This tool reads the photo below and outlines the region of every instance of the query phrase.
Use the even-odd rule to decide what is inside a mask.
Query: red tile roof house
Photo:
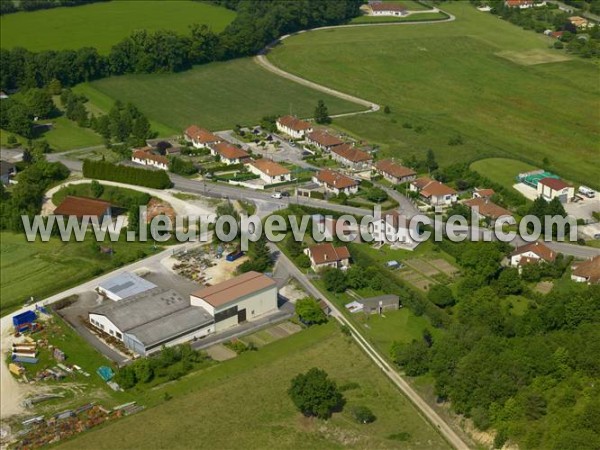
[[[336,248],[330,243],[322,243],[307,248],[303,251],[309,258],[311,262],[311,268],[316,272],[327,267],[331,267],[339,269],[343,269],[348,267],[350,263],[350,254],[346,246]]]
[[[473,199],[477,198],[481,198],[488,199],[492,197],[495,193],[496,192],[492,189],[487,188],[485,189],[478,189],[476,188],[473,192],[472,197]]]
[[[418,192],[423,199],[432,206],[441,206],[453,204],[458,200],[457,192],[453,189],[439,182],[426,177],[425,177],[414,180],[410,184],[410,190],[414,192]]]
[[[376,172],[392,183],[397,184],[401,184],[415,180],[416,176],[416,172],[413,170],[396,163],[391,159],[378,161],[374,166]]]
[[[270,184],[280,183],[292,180],[290,170],[271,160],[263,158],[264,159],[253,160],[247,163],[246,164],[250,172],[260,177],[265,183]]]
[[[217,144],[223,141],[223,139],[207,130],[199,127],[195,125],[192,125],[185,130],[184,135],[184,139],[192,144],[196,148],[208,148],[212,144]]]
[[[320,130],[316,130],[308,134],[306,138],[307,143],[316,147],[324,151],[330,151],[334,147],[345,143],[341,140],[325,131]]]
[[[141,149],[137,149],[133,151],[131,160],[135,163],[143,165],[151,166],[156,168],[164,170],[168,170],[169,161],[166,157],[152,153],[150,148],[145,148]]]
[[[506,209],[492,202],[487,198],[478,197],[464,201],[465,205],[471,208],[472,212],[475,216],[475,220],[479,221],[482,218],[489,219],[490,223],[493,223],[501,217],[512,217],[512,213]]]
[[[510,8],[517,8],[524,9],[531,8],[535,5],[533,0],[505,0],[504,5]]]
[[[596,284],[600,283],[600,255],[593,258],[583,262],[574,263],[572,269],[571,279],[576,282],[581,282],[589,284]]]
[[[250,155],[245,151],[233,145],[228,142],[221,142],[209,146],[211,154],[215,156],[219,155],[221,162],[222,162],[228,165],[244,163],[250,160]]]
[[[353,179],[349,177],[328,169],[323,169],[313,176],[313,182],[325,187],[326,191],[331,192],[338,196],[341,193],[348,195],[356,194],[358,191],[359,181]]]
[[[561,203],[568,203],[575,195],[574,187],[567,184],[562,180],[553,178],[542,178],[537,185],[537,195],[543,197],[546,201],[550,201],[555,198],[559,199]]]
[[[108,202],[101,200],[84,197],[71,196],[67,196],[54,211],[53,214],[57,216],[75,216],[80,220],[85,216],[98,218],[101,221],[103,217],[110,217],[112,213],[111,204]]]
[[[407,8],[403,5],[399,3],[374,1],[369,3],[370,15],[377,16],[405,16],[409,13]]]
[[[544,262],[553,262],[556,260],[557,252],[553,251],[543,243],[537,241],[516,248],[510,255],[510,265],[514,267],[518,267],[526,264]]]
[[[343,165],[356,170],[360,170],[369,169],[372,165],[373,160],[371,155],[349,144],[346,143],[341,145],[336,146],[331,149],[331,154],[333,159]]]
[[[277,129],[281,132],[286,134],[295,139],[301,139],[305,137],[306,133],[311,133],[313,129],[310,123],[291,115],[287,115],[277,119],[276,124]]]

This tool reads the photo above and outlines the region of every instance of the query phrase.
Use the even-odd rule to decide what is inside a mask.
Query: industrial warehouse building
[[[170,346],[197,339],[244,322],[254,320],[266,314],[277,311],[277,286],[273,280],[262,274],[255,272],[249,272],[219,284],[202,288],[192,293],[190,298],[186,298],[172,289],[168,290],[157,287],[127,297],[108,302],[90,311],[88,315],[89,322],[98,329],[120,340],[136,354],[147,355],[159,350],[163,345]],[[106,297],[110,298],[108,292],[117,297],[128,289],[137,290],[148,286],[139,282],[135,275],[127,274],[122,279],[120,275],[105,282]],[[119,290],[114,286],[128,286]]]
[[[249,272],[217,285],[199,289],[191,294],[191,304],[206,309],[215,319],[216,332],[246,321],[252,321],[266,314],[277,310],[277,285],[271,278],[257,272]]]
[[[114,301],[118,301],[147,291],[156,288],[157,286],[141,277],[129,272],[125,272],[108,279],[99,284],[96,289],[98,293]]]

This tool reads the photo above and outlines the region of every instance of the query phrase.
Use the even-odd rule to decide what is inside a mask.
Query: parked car
[[[282,197],[282,196],[281,192],[274,192],[271,196],[272,198],[277,199],[281,199]]]

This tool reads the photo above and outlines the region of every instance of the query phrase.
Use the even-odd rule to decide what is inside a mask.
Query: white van
[[[580,186],[578,190],[579,193],[588,197],[589,198],[594,198],[595,196],[595,191],[592,189],[588,187],[584,186]]]

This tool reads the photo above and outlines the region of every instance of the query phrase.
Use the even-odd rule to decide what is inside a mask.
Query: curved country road
[[[452,447],[462,450],[469,449],[468,445],[446,422],[436,411],[432,409],[414,389],[392,368],[388,365],[375,348],[366,341],[359,331],[352,326],[337,309],[334,305],[330,303],[298,269],[280,253],[279,262],[285,264],[290,272],[317,298],[325,300],[332,310],[332,315],[338,320],[348,326],[352,331],[353,336],[366,353],[382,371],[403,393],[418,409],[421,413],[438,431]],[[336,115],[331,117],[338,117],[369,113],[378,111],[381,107],[376,103],[335,90],[282,70],[271,63],[266,56],[271,49],[285,39],[302,33],[326,29],[371,26],[386,26],[409,25],[444,23],[455,20],[455,16],[445,12],[448,16],[446,20],[414,22],[397,22],[373,24],[359,24],[323,27],[283,36],[266,47],[254,58],[255,62],[271,72],[292,81],[311,88],[363,106],[369,109],[361,111]]]
[[[271,49],[285,39],[305,33],[322,30],[341,28],[370,27],[377,26],[400,26],[433,24],[450,22],[456,20],[455,16],[447,12],[435,8],[430,12],[442,12],[448,16],[448,19],[439,20],[408,22],[394,22],[355,24],[329,26],[305,30],[283,36],[276,40],[260,51],[258,55],[254,57],[254,61],[265,69],[277,75],[297,83],[339,98],[359,105],[368,108],[361,111],[332,115],[332,117],[342,117],[368,113],[377,111],[381,108],[379,104],[345,93],[336,90],[285,71],[271,63],[268,59],[267,55]]]

